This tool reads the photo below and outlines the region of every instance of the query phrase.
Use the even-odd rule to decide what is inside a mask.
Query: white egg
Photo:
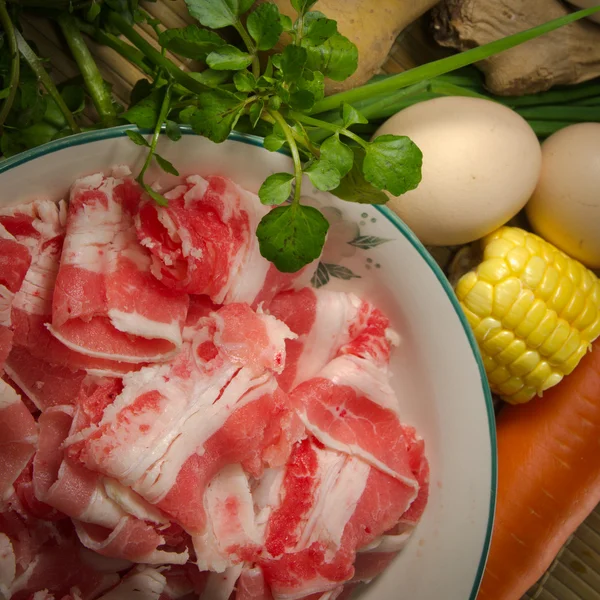
[[[582,123],[563,128],[542,143],[542,169],[538,185],[525,210],[534,231],[574,258],[592,268],[600,268],[600,123]]]
[[[536,135],[526,121],[511,109],[493,101],[468,97],[442,97],[419,103],[401,111],[385,122],[374,135],[389,134],[406,135],[414,141],[423,153],[422,181],[416,189],[398,197],[392,197],[389,205],[426,245],[455,245],[467,243],[483,237],[508,221],[523,208],[536,186],[541,166],[541,150]]]

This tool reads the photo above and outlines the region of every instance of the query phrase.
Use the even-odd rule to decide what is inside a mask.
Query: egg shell
[[[514,217],[525,205],[535,188],[541,167],[541,149],[535,134],[527,122],[514,111],[496,102],[472,97],[442,97],[416,104],[399,112],[384,123],[374,135],[390,134],[405,135],[414,141],[423,153],[422,181],[417,188],[398,197],[391,196],[389,205],[426,245],[455,245],[468,243],[487,235]]]
[[[587,266],[596,269],[600,268],[600,123],[582,123],[563,128],[545,140],[542,146],[542,169],[538,185],[526,209],[527,216],[534,231],[574,258],[578,259]]]

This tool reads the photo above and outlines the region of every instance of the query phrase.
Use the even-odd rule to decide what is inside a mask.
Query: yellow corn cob
[[[456,293],[477,340],[483,359],[491,389],[506,401],[514,404],[526,402],[558,382],[573,370],[590,347],[592,341],[600,335],[600,282],[596,276],[582,265],[536,235],[515,227],[503,227],[483,239],[483,261],[473,270],[464,275],[456,284]]]

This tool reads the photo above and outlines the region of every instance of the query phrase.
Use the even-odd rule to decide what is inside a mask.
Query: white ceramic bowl
[[[346,203],[326,193],[316,191],[306,179],[303,194],[324,211],[332,226],[318,273],[318,285],[350,289],[371,298],[386,311],[404,340],[392,359],[393,383],[401,404],[403,421],[414,425],[425,440],[431,468],[431,492],[428,506],[411,540],[390,568],[360,593],[361,600],[467,600],[475,598],[487,554],[493,519],[496,479],[495,430],[491,398],[476,344],[449,284],[431,256],[398,217],[384,207]],[[108,171],[116,164],[128,164],[135,173],[142,163],[145,151],[131,142],[125,135],[126,126],[64,138],[0,163],[0,205],[11,205],[39,197],[62,198],[75,178],[98,171]],[[182,175],[219,173],[228,176],[255,193],[266,176],[277,171],[290,170],[291,160],[281,153],[270,153],[263,149],[259,138],[234,134],[227,142],[218,145],[187,132],[177,144],[161,138],[158,151],[173,162]],[[176,182],[176,177],[159,175],[167,187]]]

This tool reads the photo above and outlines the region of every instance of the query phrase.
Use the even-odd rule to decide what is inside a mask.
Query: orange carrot
[[[498,489],[496,515],[489,557],[477,600],[518,600],[544,573],[568,538],[600,501],[600,338],[574,371],[559,384],[525,405],[505,406],[497,417],[498,461]]]

